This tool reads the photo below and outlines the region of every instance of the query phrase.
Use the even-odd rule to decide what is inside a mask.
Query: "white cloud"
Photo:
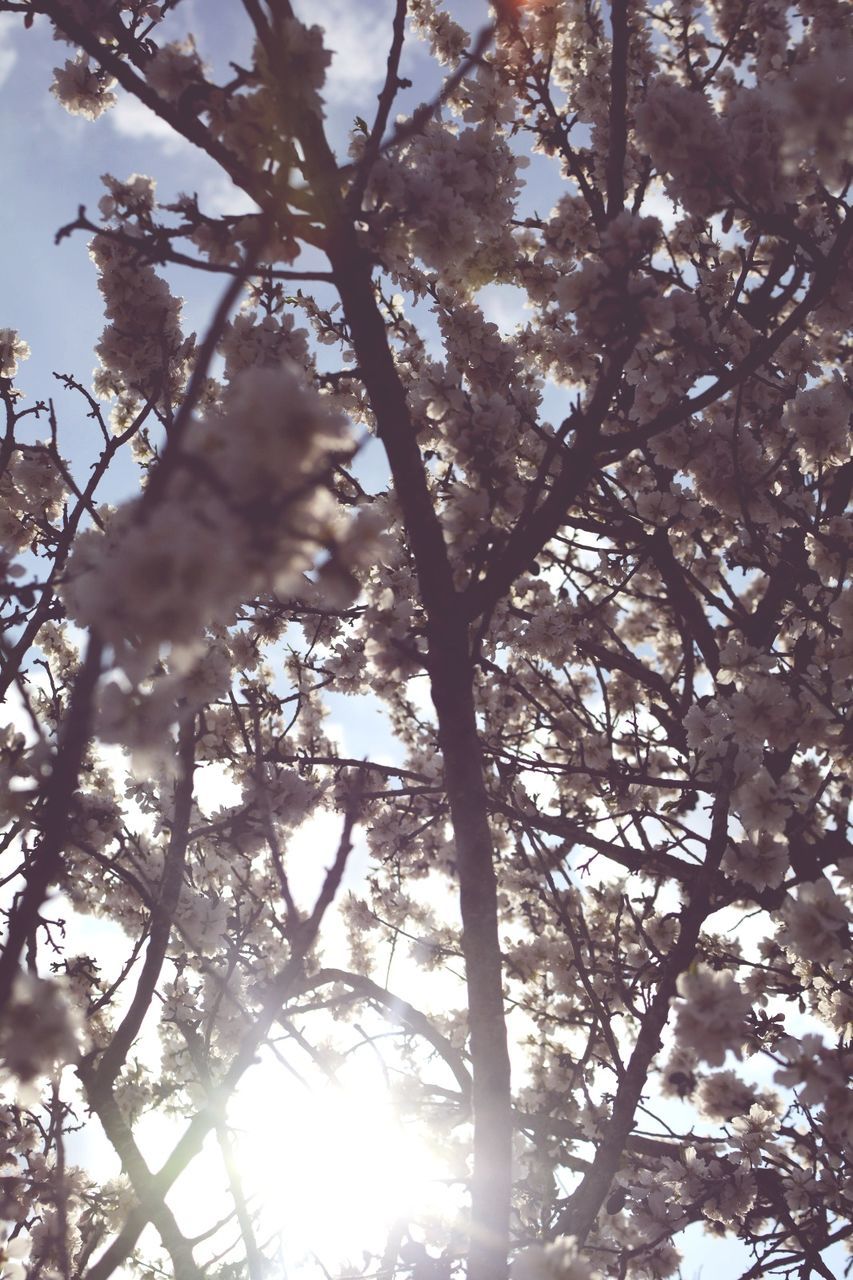
[[[117,104],[108,115],[113,127],[121,136],[137,140],[147,139],[157,143],[166,154],[174,154],[190,145],[164,121],[137,99],[122,94]]]
[[[381,86],[385,74],[391,27],[388,6],[353,4],[351,0],[328,0],[318,18],[325,31],[324,43],[334,56],[322,94],[329,107],[349,106],[354,116],[370,105],[371,90],[375,93]],[[317,20],[312,13],[311,21]]]
[[[20,20],[16,14],[1,14],[0,19],[0,87],[5,83],[12,71],[17,61],[18,55],[17,50],[13,46],[13,34],[20,26]]]
[[[201,190],[201,207],[208,216],[226,215],[235,217],[257,212],[258,206],[247,193],[235,185],[226,174],[221,173],[203,183]]]
[[[653,216],[658,218],[665,232],[670,232],[673,228],[681,215],[663,189],[663,183],[656,176],[649,185],[644,197],[641,212],[642,216]]]
[[[498,284],[487,286],[479,291],[477,298],[487,320],[497,325],[501,333],[505,337],[513,333],[517,326],[525,323],[528,301],[527,294],[514,286]]]

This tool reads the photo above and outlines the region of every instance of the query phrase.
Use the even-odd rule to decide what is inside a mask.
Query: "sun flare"
[[[343,1070],[311,1087],[266,1062],[257,1068],[231,1107],[230,1120],[236,1133],[240,1169],[268,1234],[279,1238],[282,1261],[298,1275],[311,1276],[319,1266],[338,1267],[370,1250],[381,1254],[392,1231],[423,1238],[424,1224],[457,1216],[464,1201],[460,1156],[452,1143],[442,1143],[402,1117],[382,1065],[354,1054]]]

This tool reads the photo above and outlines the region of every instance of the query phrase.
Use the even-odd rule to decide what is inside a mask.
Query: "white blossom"
[[[17,374],[19,361],[30,357],[30,349],[27,343],[20,338],[16,330],[9,328],[0,328],[0,377],[13,379]]]
[[[80,52],[75,59],[66,60],[63,67],[54,69],[54,79],[50,90],[71,115],[80,115],[93,120],[117,103],[117,95],[111,91],[116,82],[113,77],[100,68],[91,66],[88,55]]]
[[[792,431],[805,466],[811,466],[821,462],[842,460],[845,456],[845,445],[849,445],[851,416],[853,401],[839,378],[811,387],[799,392],[785,408],[785,421]]]
[[[723,860],[723,867],[732,877],[745,882],[758,890],[779,887],[789,866],[788,850],[784,841],[777,839],[770,833],[759,831],[748,839],[730,844]]]
[[[813,963],[827,964],[849,945],[849,928],[853,915],[843,900],[837,895],[829,880],[822,878],[802,884],[786,898],[780,913],[784,922],[778,936],[782,944],[796,955]]]
[[[26,1260],[29,1254],[31,1243],[29,1236],[25,1233],[17,1234],[13,1239],[4,1231],[0,1237],[0,1280],[25,1280],[27,1272]]]
[[[39,1077],[52,1072],[77,1058],[83,1042],[82,1024],[75,1010],[56,981],[39,978],[27,972],[19,972],[15,979],[11,1001],[6,1010],[0,1036],[0,1064],[17,1082],[26,1087]]]
[[[192,87],[204,84],[205,78],[205,69],[192,40],[181,42],[172,42],[157,49],[145,68],[146,77],[152,88],[168,101],[177,102]]]
[[[63,591],[68,607],[81,622],[94,623],[140,675],[163,642],[192,649],[198,646],[205,625],[215,620],[228,620],[235,606],[253,592],[275,583],[279,590],[294,590],[320,548],[333,542],[336,534],[320,479],[326,451],[346,445],[343,426],[290,365],[278,370],[251,369],[236,382],[224,407],[191,424],[181,458],[166,482],[163,499],[155,503],[142,498],[126,505],[112,518],[105,534],[92,529],[79,539]]]
[[[682,1001],[677,1007],[676,1035],[680,1044],[692,1050],[703,1060],[713,1066],[722,1066],[727,1051],[732,1050],[739,1058],[746,1035],[745,1019],[750,1010],[750,1002],[728,970],[715,971],[707,965],[698,963],[681,975],[678,981],[678,994]]]
[[[573,1237],[559,1237],[547,1245],[532,1245],[517,1256],[511,1267],[511,1280],[596,1280],[597,1274],[586,1261],[580,1257]]]

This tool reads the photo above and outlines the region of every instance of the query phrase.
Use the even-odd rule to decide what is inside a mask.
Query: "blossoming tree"
[[[852,25],[842,0],[667,0],[658,6],[554,0],[464,6],[472,33],[438,0],[396,0],[389,13],[387,76],[377,102],[358,103],[348,156],[334,153],[324,122],[324,33],[286,0],[242,0],[254,57],[218,84],[194,42],[174,39],[175,0],[0,0],[26,26],[49,23],[62,47],[52,92],[68,111],[94,118],[130,94],[221,168],[249,213],[213,214],[192,194],[158,205],[153,177],[107,177],[96,215],[81,211],[62,234],[86,233],[107,314],[93,384],[63,374],[99,456],[85,476],[68,456],[55,410],[15,390],[24,337],[0,329],[4,691],[15,714],[3,731],[5,944],[0,964],[3,1069],[0,1274],[50,1277],[323,1275],[283,1269],[280,1239],[242,1151],[235,1109],[260,1072],[335,1078],[357,1048],[391,1092],[394,1121],[435,1154],[447,1194],[441,1206],[416,1198],[339,1275],[476,1280],[675,1276],[688,1228],[741,1241],[744,1277],[836,1275],[824,1252],[850,1237],[851,1029],[849,782],[851,670],[849,356]],[[343,696],[386,715],[397,753],[348,758],[329,711]],[[186,336],[169,273],[174,264],[220,275],[224,292],[203,336]],[[422,40],[444,74],[438,95],[401,116],[401,53]],[[186,1210],[203,1150],[227,1188],[226,1212],[190,1229]],[[297,1114],[301,1093],[282,1082],[261,1097],[261,1111]],[[133,466],[139,489],[116,506],[101,497],[110,474]],[[299,832],[334,832],[328,847],[318,833],[307,883],[295,852]],[[490,320],[489,305],[500,295],[525,302],[513,327]],[[85,1143],[101,1133],[118,1157],[108,1177]],[[350,1189],[325,1204],[330,1237]],[[287,1140],[296,1169],[309,1153]]]

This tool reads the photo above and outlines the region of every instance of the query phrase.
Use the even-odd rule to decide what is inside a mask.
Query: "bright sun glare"
[[[231,1124],[239,1136],[239,1161],[247,1189],[257,1196],[267,1234],[281,1238],[281,1256],[290,1276],[321,1275],[320,1262],[331,1270],[350,1260],[360,1260],[364,1248],[381,1252],[393,1226],[456,1216],[462,1201],[458,1158],[399,1117],[380,1064],[365,1053],[352,1055],[334,1081],[324,1080],[313,1090],[269,1063],[255,1067],[229,1111]]]

